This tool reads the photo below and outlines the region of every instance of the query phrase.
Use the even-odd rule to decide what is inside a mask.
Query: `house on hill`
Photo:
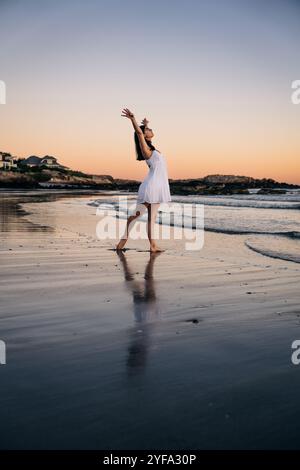
[[[35,156],[31,156],[27,158],[23,160],[22,159],[22,164],[24,164],[30,167],[34,167],[39,166],[41,159],[40,157]]]
[[[58,164],[57,158],[47,155],[44,157],[30,156],[22,161],[22,164],[31,167],[38,167],[45,166],[49,168],[63,169],[67,169],[69,167],[64,166],[59,163]]]
[[[13,156],[9,153],[4,152],[0,152],[0,169],[3,169],[10,170],[17,167],[16,157]]]

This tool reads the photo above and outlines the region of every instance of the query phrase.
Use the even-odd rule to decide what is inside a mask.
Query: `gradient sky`
[[[194,178],[216,173],[268,177],[283,181],[300,183],[300,106],[291,103],[291,81],[300,79],[299,56],[300,32],[300,2],[288,0],[184,0],[138,0],[0,0],[0,79],[7,83],[7,104],[0,106],[0,149],[22,157],[48,154],[56,156],[62,164],[91,173],[106,174],[121,178],[142,179],[148,170],[144,162],[135,161],[132,123],[121,115],[122,108],[127,107],[134,112],[138,121],[147,116],[155,135],[152,142],[167,158],[170,178]]]

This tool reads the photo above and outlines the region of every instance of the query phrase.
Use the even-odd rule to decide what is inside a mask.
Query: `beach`
[[[6,342],[7,364],[0,366],[1,390],[0,448],[6,449],[299,449],[300,411],[298,392],[300,384],[300,369],[291,362],[291,343],[300,337],[300,321],[299,292],[300,264],[289,260],[266,256],[246,246],[247,234],[205,231],[203,249],[187,251],[183,240],[162,240],[159,244],[167,251],[151,256],[146,240],[129,240],[127,252],[117,253],[114,249],[117,240],[98,239],[96,235],[97,207],[93,204],[102,194],[68,194],[43,191],[21,192],[1,194],[2,229],[1,234],[1,326],[0,339]],[[102,198],[110,200],[109,193]]]

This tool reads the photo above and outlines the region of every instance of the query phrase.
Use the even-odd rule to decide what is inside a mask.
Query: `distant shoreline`
[[[114,178],[110,175],[92,175],[71,171],[73,170],[42,169],[38,171],[32,171],[28,168],[25,172],[0,170],[0,190],[38,190],[42,189],[55,190],[108,190],[136,192],[141,182],[137,180],[133,180]],[[250,194],[249,190],[257,190],[259,194],[285,193],[289,189],[300,189],[300,185],[292,184],[284,182],[278,182],[269,178],[258,179],[246,176],[228,175],[209,175],[202,178],[178,179],[169,179],[171,194],[176,195],[211,195]]]

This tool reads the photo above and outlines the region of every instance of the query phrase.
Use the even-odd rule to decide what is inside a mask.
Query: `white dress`
[[[148,174],[139,187],[138,192],[137,203],[140,204],[144,202],[153,203],[158,203],[167,202],[171,201],[171,197],[169,185],[167,167],[166,163],[165,158],[161,153],[154,149],[150,158],[145,160],[149,168]]]

